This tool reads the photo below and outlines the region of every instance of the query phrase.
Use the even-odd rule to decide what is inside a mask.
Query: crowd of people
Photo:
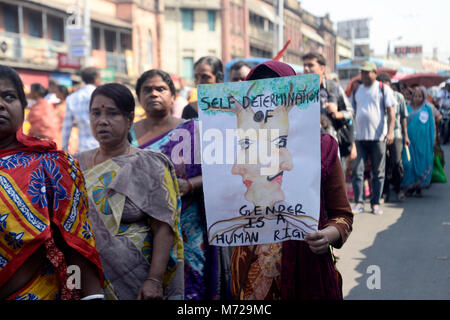
[[[0,66],[0,216],[0,299],[174,299],[198,300],[221,299],[342,299],[342,280],[336,268],[332,247],[341,248],[352,231],[353,215],[364,212],[365,198],[370,197],[371,213],[382,215],[381,198],[391,202],[391,189],[400,201],[411,195],[421,196],[421,190],[430,185],[435,157],[439,144],[437,131],[440,114],[422,87],[397,87],[387,74],[378,74],[373,63],[367,62],[361,66],[361,81],[353,86],[349,97],[338,83],[327,76],[324,56],[310,52],[303,57],[305,72],[320,75],[321,143],[321,188],[319,230],[307,236],[304,241],[291,241],[262,245],[227,247],[212,246],[208,243],[201,168],[199,142],[191,139],[190,155],[174,152],[183,132],[199,139],[198,106],[195,96],[185,98],[167,71],[154,69],[144,72],[137,81],[134,94],[126,85],[115,83],[101,84],[99,69],[87,68],[80,71],[84,86],[69,94],[67,88],[51,80],[47,89],[37,82],[26,95],[21,79],[11,67]],[[229,78],[234,82],[296,75],[288,64],[272,60],[253,67],[240,60],[231,69]],[[206,56],[194,63],[195,85],[224,82],[224,69],[220,58]],[[81,267],[81,287],[69,289],[67,269],[71,264]],[[440,108],[448,107],[448,94],[443,93],[436,103]],[[137,105],[144,111],[139,116]],[[346,176],[352,183],[346,186]],[[450,93],[450,82],[445,89]]]
[[[351,177],[351,183],[349,194],[354,201],[353,214],[364,212],[364,197],[371,196],[371,204],[372,212],[376,215],[384,214],[379,202],[383,197],[385,202],[393,201],[392,190],[395,195],[396,201],[404,201],[405,196],[411,196],[422,197],[422,189],[430,187],[432,180],[436,175],[434,182],[446,182],[446,178],[442,168],[444,160],[439,130],[439,124],[442,117],[440,111],[448,108],[441,97],[450,89],[450,84],[448,80],[438,96],[433,97],[424,86],[416,85],[409,87],[402,83],[394,83],[388,73],[377,74],[377,69],[375,64],[367,62],[361,67],[361,81],[353,86],[350,97],[355,113],[355,136],[356,156],[352,160],[352,165],[348,172]],[[370,180],[364,186],[364,179]]]

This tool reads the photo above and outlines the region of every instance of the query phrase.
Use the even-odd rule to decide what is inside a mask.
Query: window
[[[116,32],[114,31],[105,30],[104,32],[105,38],[105,48],[107,52],[116,52],[117,47],[116,44]]]
[[[97,50],[101,49],[100,40],[100,29],[96,27],[93,27],[91,30],[91,43],[92,49]]]
[[[194,24],[194,14],[193,10],[187,9],[183,9],[181,10],[182,16],[182,26],[183,30],[193,30]]]
[[[188,79],[193,79],[194,77],[194,73],[193,75],[194,69],[194,61],[192,57],[185,57],[183,58],[182,71],[182,77]]]
[[[48,18],[47,22],[49,37],[50,39],[55,41],[64,42],[64,23],[63,18],[58,17],[49,15],[47,16]]]
[[[3,14],[4,27],[5,31],[15,33],[19,33],[18,16],[18,8],[19,7],[6,4],[2,4]]]
[[[28,33],[30,36],[42,38],[42,13],[37,11],[31,10],[26,10],[26,12],[25,16],[28,21]]]
[[[132,46],[132,41],[131,34],[129,33],[125,33],[121,32],[120,34],[121,44],[121,52],[124,53],[126,49],[127,50],[131,50]]]
[[[215,31],[216,19],[216,13],[215,11],[209,10],[208,13],[208,23],[209,31]]]

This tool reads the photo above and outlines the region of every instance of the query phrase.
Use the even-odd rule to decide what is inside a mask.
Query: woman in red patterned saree
[[[83,177],[77,163],[66,152],[56,151],[56,143],[24,135],[22,129],[26,100],[21,79],[13,69],[0,65],[0,299],[30,300],[85,299],[102,298],[103,276],[90,222],[87,216],[88,204]]]

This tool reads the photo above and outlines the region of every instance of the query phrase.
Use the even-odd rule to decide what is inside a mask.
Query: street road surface
[[[366,212],[354,217],[353,231],[341,250],[336,250],[339,257],[337,266],[343,277],[343,287],[344,299],[353,300],[363,300],[418,299],[423,300],[434,299],[439,300],[450,299],[450,183],[444,184],[433,183],[430,188],[422,191],[423,198],[407,197],[403,203],[391,202],[383,205],[385,215],[375,216],[370,213],[370,205],[367,201],[365,205]],[[444,169],[450,182],[450,144],[442,146],[445,154],[446,164]]]

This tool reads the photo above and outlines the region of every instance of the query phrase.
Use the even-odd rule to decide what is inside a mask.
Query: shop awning
[[[268,19],[270,21],[275,23],[276,21],[275,14],[269,9],[263,5],[260,4],[253,0],[249,0],[248,3],[249,11],[250,11],[258,15]]]
[[[312,40],[322,45],[325,45],[325,43],[322,37],[317,33],[313,30],[303,25],[301,28],[301,31],[303,35]]]
[[[29,89],[33,83],[37,83],[41,84],[45,89],[46,87],[47,89],[50,76],[50,73],[48,72],[32,70],[20,69],[16,69],[24,85],[27,89]]]

